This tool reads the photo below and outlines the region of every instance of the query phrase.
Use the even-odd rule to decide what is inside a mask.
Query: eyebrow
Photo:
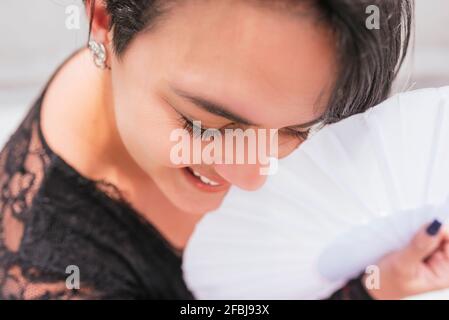
[[[172,87],[173,91],[180,96],[190,101],[198,107],[203,110],[210,113],[227,119],[234,122],[250,126],[258,126],[258,125],[247,119],[232,112],[228,111],[226,107],[222,105],[198,96],[190,94],[184,91],[177,88]],[[309,128],[323,120],[321,115],[319,118],[310,121],[302,124],[290,126],[288,128],[293,130],[298,129],[304,129]]]

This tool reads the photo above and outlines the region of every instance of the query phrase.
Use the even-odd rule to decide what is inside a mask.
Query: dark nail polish
[[[440,221],[436,220],[434,220],[428,227],[426,231],[428,235],[433,236],[437,235],[441,228],[442,224]]]

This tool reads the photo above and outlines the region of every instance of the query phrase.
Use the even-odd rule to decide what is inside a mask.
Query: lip
[[[193,174],[188,167],[181,169],[189,182],[198,189],[205,192],[214,193],[221,192],[225,191],[229,189],[230,185],[228,182],[225,182],[219,181],[220,185],[216,186],[206,185],[208,184],[203,183],[200,179],[193,175]]]

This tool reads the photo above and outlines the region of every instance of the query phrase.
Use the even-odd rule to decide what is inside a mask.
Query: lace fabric
[[[156,229],[128,204],[115,186],[104,181],[94,181],[82,176],[49,148],[44,139],[40,126],[40,110],[45,90],[29,111],[27,115],[0,153],[0,299],[193,299],[182,278],[181,257]],[[65,272],[68,266],[76,266],[79,271],[80,289],[72,289],[65,284],[69,274]]]

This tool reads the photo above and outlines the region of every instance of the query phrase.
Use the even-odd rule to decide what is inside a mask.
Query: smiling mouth
[[[221,184],[208,178],[204,176],[203,176],[191,168],[189,167],[186,168],[186,169],[191,175],[204,184],[213,187],[217,187],[221,186]]]

